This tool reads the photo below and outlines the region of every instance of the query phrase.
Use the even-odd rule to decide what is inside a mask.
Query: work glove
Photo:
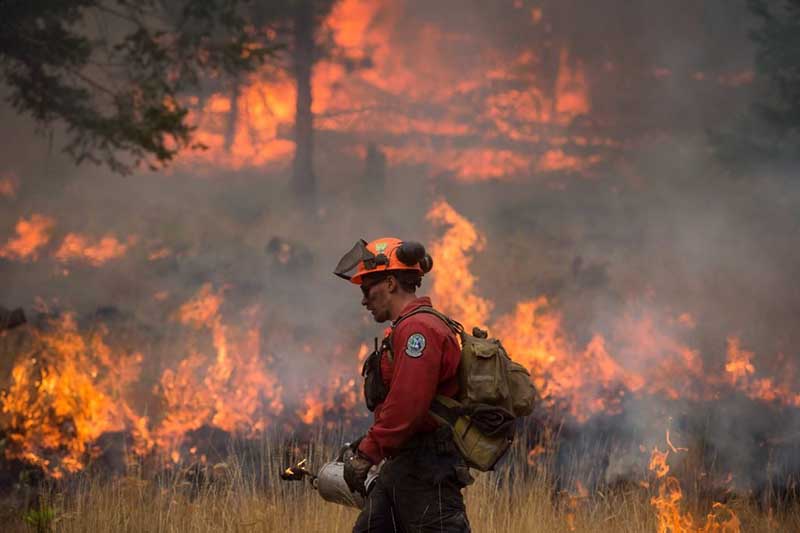
[[[371,460],[358,450],[344,459],[344,463],[343,476],[346,483],[351,492],[359,493],[366,498],[366,489],[365,484],[368,473],[373,464]]]

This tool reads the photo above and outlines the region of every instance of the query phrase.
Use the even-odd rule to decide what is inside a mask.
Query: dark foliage
[[[69,139],[64,149],[79,163],[86,160],[105,164],[123,175],[142,162],[154,168],[168,164],[183,148],[203,148],[192,140],[193,129],[187,122],[188,109],[182,98],[188,89],[197,88],[204,79],[233,75],[253,69],[280,46],[248,23],[243,15],[247,0],[0,0],[0,79],[8,86],[7,99],[18,112],[32,116],[40,126],[46,127],[58,122],[66,125]]]
[[[757,46],[756,66],[759,74],[769,81],[775,97],[774,101],[761,103],[758,107],[764,118],[782,134],[791,134],[800,131],[800,0],[782,0],[778,3],[766,0],[749,0],[750,9],[760,19],[761,27],[752,33],[752,37]]]
[[[800,0],[748,0],[748,7],[757,22],[757,27],[751,33],[751,38],[756,46],[755,68],[756,72],[756,101],[751,109],[736,119],[727,129],[711,132],[711,140],[717,155],[736,173],[748,172],[755,165],[767,165],[773,168],[793,168],[800,157]]]

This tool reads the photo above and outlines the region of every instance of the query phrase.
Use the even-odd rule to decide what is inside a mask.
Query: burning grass
[[[0,398],[0,451],[9,471],[0,466],[0,488],[17,484],[6,518],[20,528],[43,525],[56,530],[275,530],[288,527],[310,531],[349,531],[355,512],[322,502],[310,489],[278,483],[278,473],[301,456],[317,469],[344,439],[334,429],[346,423],[348,437],[363,423],[358,372],[369,347],[349,337],[311,339],[290,334],[266,303],[236,297],[236,284],[206,282],[183,297],[165,295],[161,336],[109,316],[109,325],[65,311],[43,314],[36,323],[1,337],[10,375]],[[466,492],[475,531],[680,531],[799,530],[798,511],[765,512],[778,501],[796,501],[799,444],[793,429],[800,415],[795,368],[781,356],[775,360],[780,372],[756,353],[747,339],[729,335],[725,352],[706,357],[689,335],[698,324],[690,312],[675,313],[648,302],[632,303],[603,330],[576,337],[558,301],[543,295],[521,300],[494,315],[495,302],[480,295],[471,261],[489,241],[476,226],[442,199],[431,207],[427,219],[444,233],[429,246],[439,265],[432,275],[431,294],[442,310],[470,325],[485,325],[531,373],[543,400],[528,428],[536,432],[500,473],[482,477]],[[314,426],[334,432],[301,447],[277,443],[279,432],[305,438]],[[21,468],[47,479],[41,483],[17,478]],[[226,456],[220,454],[234,439],[249,443]],[[309,373],[319,377],[317,383],[296,380]],[[322,366],[320,354],[330,354],[330,368]]]
[[[315,469],[331,457],[343,437],[340,432],[318,433],[306,444],[279,441],[277,437],[232,443],[223,461],[174,465],[167,470],[152,470],[138,459],[129,464],[124,474],[110,476],[100,468],[91,467],[67,479],[47,481],[37,487],[21,482],[3,504],[1,518],[8,531],[178,531],[195,532],[218,531],[278,531],[341,532],[350,531],[358,511],[323,501],[307,483],[279,481],[279,474],[290,461],[304,455]],[[499,472],[481,475],[465,492],[470,520],[475,532],[652,532],[667,533],[759,531],[800,531],[800,508],[796,503],[774,511],[747,497],[731,497],[723,504],[703,495],[683,495],[678,478],[669,478],[666,452],[652,453],[651,470],[644,480],[589,491],[580,483],[554,480],[554,450],[531,457],[522,445],[517,445]],[[569,485],[569,491],[556,488]]]

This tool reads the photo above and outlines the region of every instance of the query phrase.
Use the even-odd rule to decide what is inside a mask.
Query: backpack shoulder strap
[[[434,315],[444,322],[455,334],[461,334],[464,330],[463,326],[458,322],[448,317],[442,313],[429,306],[421,306],[406,314],[397,318],[392,325],[392,331],[405,319],[420,313],[426,313]]]
[[[394,356],[392,349],[392,338],[395,328],[405,319],[420,313],[426,313],[431,314],[441,319],[454,334],[461,336],[464,330],[462,325],[458,322],[448,317],[430,306],[421,306],[408,313],[397,318],[393,323],[391,327],[391,331],[385,341],[388,341],[388,358],[390,362],[393,362]]]

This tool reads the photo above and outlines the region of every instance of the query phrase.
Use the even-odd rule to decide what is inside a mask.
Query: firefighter
[[[392,238],[382,238],[368,243],[362,240],[341,260],[335,272],[339,276],[359,285],[362,293],[361,303],[379,323],[392,322],[383,341],[364,363],[365,397],[368,408],[374,412],[374,420],[366,435],[354,442],[352,455],[344,464],[344,478],[352,492],[366,493],[364,483],[371,467],[383,462],[378,478],[366,496],[366,504],[354,525],[354,533],[377,532],[470,532],[461,489],[472,481],[463,459],[455,448],[449,428],[438,425],[428,413],[432,401],[437,394],[454,397],[458,394],[457,370],[460,360],[460,347],[452,330],[438,316],[417,310],[432,306],[430,298],[416,296],[422,276],[432,268],[432,260],[421,244]]]

